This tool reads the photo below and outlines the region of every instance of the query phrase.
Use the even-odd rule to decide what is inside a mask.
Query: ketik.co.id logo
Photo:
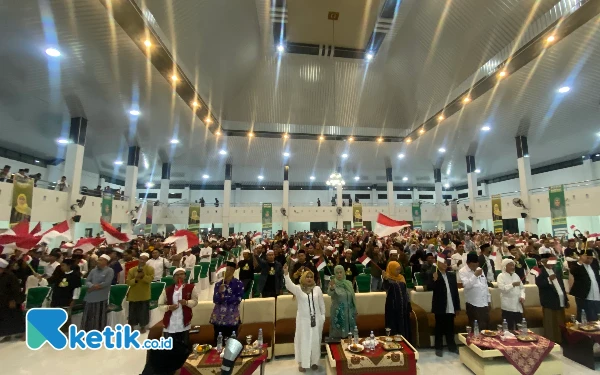
[[[145,350],[149,349],[166,350],[172,349],[172,338],[165,339],[161,337],[160,340],[145,339],[140,344],[138,331],[133,331],[129,325],[118,325],[114,328],[106,326],[103,331],[93,330],[87,332],[79,330],[72,323],[69,327],[69,338],[60,330],[67,320],[67,313],[64,309],[50,308],[35,308],[28,311],[26,317],[26,343],[29,349],[38,350],[47,342],[56,350],[71,349],[87,349],[96,350],[104,347],[108,349],[128,349]]]

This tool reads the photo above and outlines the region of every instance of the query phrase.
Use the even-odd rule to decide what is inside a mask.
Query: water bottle
[[[258,333],[258,337],[257,341],[259,348],[262,348],[263,344],[263,333],[262,328],[260,328]]]
[[[474,335],[475,337],[479,337],[480,333],[478,322],[479,321],[475,320],[473,325],[473,329]]]
[[[373,331],[371,331],[370,336],[370,344],[369,344],[371,352],[372,351],[374,351],[375,347],[375,336]]]
[[[223,348],[223,336],[221,332],[219,332],[217,340],[217,352],[220,353],[222,352]]]
[[[523,317],[521,327],[523,335],[524,334],[526,334],[530,331],[528,331],[527,322],[525,318],[524,319]]]
[[[585,310],[582,310],[581,313],[581,323],[582,325],[586,325],[588,322],[587,323],[587,318]]]
[[[503,333],[508,332],[508,325],[506,319],[504,319],[502,325],[502,327]]]
[[[237,332],[233,331],[230,337],[230,338],[234,339],[237,339],[236,333]]]
[[[358,344],[359,342],[359,334],[357,326],[354,327],[353,336],[353,342],[354,344]]]

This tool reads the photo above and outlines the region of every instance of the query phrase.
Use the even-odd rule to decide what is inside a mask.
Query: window
[[[387,194],[378,194],[378,199],[387,199]]]
[[[139,199],[156,199],[158,194],[156,193],[140,193],[139,195]]]
[[[435,197],[432,195],[419,195],[419,199],[432,199]]]
[[[371,197],[371,195],[369,194],[355,194],[355,198],[361,200],[369,200]]]
[[[182,197],[182,193],[169,193],[168,198],[171,199],[181,199]]]
[[[466,198],[468,197],[468,193],[459,193],[458,196],[459,199]]]
[[[412,200],[412,194],[397,194],[397,199],[401,199]]]
[[[478,196],[482,196],[482,190],[478,190]]]
[[[351,194],[342,194],[342,199],[345,199],[346,200],[351,198]]]
[[[453,199],[452,196],[453,195],[443,195],[442,198],[446,200],[451,200]]]

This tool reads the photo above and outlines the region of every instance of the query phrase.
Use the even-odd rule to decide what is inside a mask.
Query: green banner
[[[363,215],[362,204],[360,203],[354,203],[352,208],[353,216],[353,227],[356,229],[362,229],[363,225]]]
[[[459,229],[458,212],[457,207],[457,203],[454,199],[451,203],[451,212],[452,228],[453,230],[457,230]]]
[[[567,217],[565,201],[564,190],[564,185],[558,185],[554,186],[549,186],[549,201],[550,205],[551,221],[553,236],[561,236],[567,233],[568,229],[567,224]]]
[[[31,221],[32,201],[34,182],[33,178],[23,178],[16,175],[13,178],[12,206],[10,218],[10,225],[11,227],[22,221]]]
[[[113,197],[112,193],[103,193],[102,197],[101,210],[101,216],[103,220],[109,223],[111,223],[112,215],[112,205]]]
[[[200,218],[200,206],[199,204],[197,205],[190,205],[189,209],[188,226],[188,230],[196,234],[200,233],[199,232]]]
[[[413,203],[412,206],[413,229],[422,229],[421,210],[420,203]]]
[[[493,221],[494,233],[503,233],[502,205],[501,195],[492,195],[492,217]]]
[[[263,203],[262,206],[262,227],[263,237],[266,238],[271,238],[272,230],[272,204],[270,203]]]

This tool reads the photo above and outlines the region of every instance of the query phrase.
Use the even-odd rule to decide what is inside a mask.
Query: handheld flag
[[[370,264],[371,260],[366,254],[364,255],[357,260],[366,267],[369,262]]]
[[[168,244],[175,243],[177,249],[177,253],[180,253],[198,245],[199,243],[198,235],[190,231],[186,230],[178,230],[171,236],[166,239],[163,243]]]
[[[326,267],[326,263],[322,257],[316,265],[317,272],[318,271],[320,271]]]
[[[119,231],[110,224],[101,218],[100,221],[102,229],[104,233],[105,238],[108,245],[117,244],[126,242],[130,242],[132,240],[138,237],[132,234],[123,233]]]
[[[379,212],[377,219],[376,227],[375,228],[374,233],[381,237],[388,236],[393,233],[397,232],[406,227],[410,227],[409,223],[405,221],[398,221],[391,218]]]

